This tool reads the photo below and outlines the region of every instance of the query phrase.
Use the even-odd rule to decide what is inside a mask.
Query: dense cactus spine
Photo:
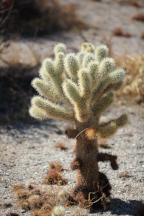
[[[104,45],[98,46],[96,49],[91,43],[83,43],[81,48],[78,54],[72,53],[67,54],[66,48],[64,44],[58,44],[54,49],[55,57],[54,61],[50,59],[45,59],[39,72],[41,79],[36,78],[31,83],[41,96],[35,96],[32,100],[32,105],[29,112],[31,116],[38,119],[57,118],[75,122],[75,129],[67,129],[66,133],[69,138],[76,138],[76,146],[75,151],[76,157],[71,166],[73,170],[77,169],[77,186],[74,191],[75,198],[80,202],[84,199],[88,200],[89,192],[95,194],[92,199],[99,199],[103,192],[107,198],[110,194],[111,187],[105,175],[99,172],[98,163],[100,161],[105,161],[112,160],[112,168],[117,169],[118,167],[116,163],[116,157],[106,154],[99,153],[98,150],[97,137],[108,137],[112,135],[128,121],[126,115],[121,115],[120,117],[105,123],[101,124],[99,120],[102,113],[112,104],[114,97],[114,91],[118,90],[123,81],[125,73],[123,69],[117,68],[114,60],[108,57],[108,48]],[[99,195],[95,192],[98,191]]]

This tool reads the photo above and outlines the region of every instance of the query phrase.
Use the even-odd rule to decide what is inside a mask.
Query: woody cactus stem
[[[76,158],[71,165],[72,169],[77,169],[77,186],[74,192],[75,197],[80,201],[87,200],[91,192],[95,193],[99,192],[99,195],[95,194],[95,198],[101,197],[104,192],[106,197],[110,195],[110,186],[105,175],[99,172],[98,165],[98,161],[110,161],[113,169],[117,169],[116,158],[117,157],[104,154],[98,152],[97,139],[99,137],[108,137],[114,134],[118,128],[122,126],[126,123],[127,119],[126,115],[122,115],[118,118],[102,124],[99,121],[100,117],[108,107],[112,104],[114,97],[114,91],[118,90],[121,85],[125,75],[124,69],[117,68],[113,59],[108,57],[108,48],[104,45],[98,46],[96,49],[91,43],[83,43],[80,50],[77,54],[73,53],[68,53],[65,44],[57,44],[54,49],[55,58],[53,60],[48,58],[44,60],[44,61],[39,72],[41,78],[36,78],[32,81],[32,85],[38,92],[41,95],[32,97],[31,106],[29,112],[32,117],[42,120],[49,118],[57,118],[73,122],[75,123],[75,129],[69,129],[65,132],[69,138],[76,138]]]

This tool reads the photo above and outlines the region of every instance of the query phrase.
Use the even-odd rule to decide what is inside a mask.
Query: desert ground
[[[8,70],[0,70],[1,97],[0,114],[1,119],[0,122],[0,216],[12,215],[10,213],[16,213],[20,216],[26,216],[30,215],[30,211],[26,211],[18,207],[17,201],[12,190],[12,185],[21,184],[27,185],[32,183],[38,187],[44,187],[42,183],[48,169],[49,162],[54,161],[61,161],[64,169],[64,177],[68,180],[68,184],[64,186],[59,186],[67,189],[72,189],[76,183],[75,180],[75,172],[70,170],[70,164],[74,158],[73,151],[75,140],[66,138],[64,134],[64,130],[68,123],[58,120],[49,119],[41,122],[32,120],[29,116],[25,120],[21,116],[21,112],[25,109],[18,100],[25,100],[28,107],[30,106],[30,98],[34,93],[31,89],[27,99],[27,90],[21,95],[15,100],[15,104],[11,104],[10,85],[16,80],[17,85],[21,76],[23,81],[28,87],[32,78],[38,75],[39,64],[45,57],[52,56],[54,45],[59,42],[66,43],[68,49],[75,52],[79,49],[81,43],[85,40],[96,45],[105,43],[112,47],[113,55],[120,56],[125,55],[134,56],[144,55],[144,40],[140,37],[144,30],[144,22],[135,21],[131,17],[135,14],[140,13],[144,13],[144,5],[142,0],[141,7],[137,7],[127,4],[120,4],[116,1],[112,0],[104,0],[100,1],[88,0],[61,0],[62,4],[74,4],[78,7],[76,11],[84,22],[90,27],[86,30],[76,31],[65,31],[53,33],[42,37],[25,38],[20,36],[15,39],[11,39],[9,46],[5,48],[4,53],[0,56],[9,63],[22,63],[29,67],[34,67],[31,72],[17,70],[16,75],[11,74],[12,80],[9,84],[3,77]],[[144,215],[138,211],[138,207],[144,200],[144,101],[138,104],[135,97],[130,96],[126,99],[116,96],[114,104],[104,113],[103,119],[112,119],[112,117],[117,117],[122,113],[128,114],[128,122],[126,126],[118,130],[116,134],[107,140],[109,148],[105,149],[101,148],[100,151],[110,153],[117,155],[119,167],[116,171],[112,170],[109,163],[100,163],[100,170],[104,172],[110,181],[112,188],[112,201],[108,210],[95,212],[91,214],[88,209],[79,208],[78,206],[66,207],[66,211],[65,215],[89,215],[97,216],[101,215],[108,216],[112,215],[117,216]],[[112,35],[112,31],[118,27],[131,34],[131,37],[119,37]],[[55,147],[58,142],[64,143],[67,149],[64,151]],[[8,64],[1,60],[1,68],[5,68]],[[16,95],[20,92],[16,87]],[[28,115],[28,111],[24,110],[24,114]],[[4,87],[3,81],[8,86]],[[49,186],[53,190],[54,186]],[[15,73],[14,69],[11,73]],[[18,102],[19,106],[15,106]],[[19,115],[15,114],[19,111]],[[10,204],[8,206],[3,204]]]

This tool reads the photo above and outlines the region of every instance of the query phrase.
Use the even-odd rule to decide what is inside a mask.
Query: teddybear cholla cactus
[[[71,165],[72,169],[77,169],[77,186],[74,194],[81,200],[83,198],[87,199],[90,192],[100,191],[99,186],[104,187],[104,189],[101,188],[101,192],[105,192],[110,190],[106,176],[98,171],[98,161],[106,161],[112,159],[111,163],[113,169],[117,168],[116,159],[113,155],[111,159],[108,154],[98,153],[97,142],[97,137],[108,137],[115,133],[117,129],[125,124],[127,119],[126,115],[122,115],[118,118],[102,124],[99,121],[101,114],[110,106],[113,101],[114,97],[113,91],[119,89],[123,80],[125,73],[123,69],[117,68],[113,59],[108,57],[108,48],[104,45],[98,46],[96,49],[91,43],[83,43],[81,49],[77,54],[71,53],[67,53],[66,46],[63,44],[59,44],[55,46],[54,51],[55,56],[54,61],[48,58],[43,61],[41,68],[39,72],[41,78],[35,78],[32,82],[33,87],[37,90],[40,95],[33,97],[31,103],[32,105],[29,111],[32,117],[42,120],[49,118],[57,118],[70,121],[75,123],[75,129],[69,129],[65,132],[69,138],[76,138],[76,158]],[[108,191],[106,195],[110,194]]]

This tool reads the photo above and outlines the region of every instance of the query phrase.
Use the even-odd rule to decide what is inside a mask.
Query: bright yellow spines
[[[89,52],[94,53],[95,52],[95,48],[93,44],[92,43],[84,42],[81,44],[81,51]]]

